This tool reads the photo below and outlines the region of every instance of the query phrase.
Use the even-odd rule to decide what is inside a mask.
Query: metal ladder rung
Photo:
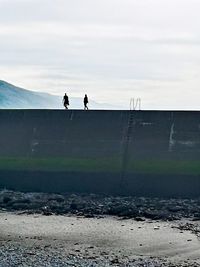
[[[124,145],[122,157],[122,165],[121,174],[120,185],[120,189],[123,188],[123,183],[125,179],[127,165],[128,157],[128,152],[129,144],[131,137],[131,135],[133,128],[134,115],[132,111],[130,111],[129,118],[128,117],[127,129],[124,138]]]

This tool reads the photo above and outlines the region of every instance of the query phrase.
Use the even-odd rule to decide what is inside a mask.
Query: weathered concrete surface
[[[63,192],[67,191],[114,194],[157,196],[189,196],[200,196],[200,112],[194,111],[114,111],[44,110],[0,110],[0,187],[28,191],[48,191]]]

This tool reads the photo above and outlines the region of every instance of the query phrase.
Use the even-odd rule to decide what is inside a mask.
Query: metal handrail
[[[141,110],[141,98],[131,98],[130,101],[130,110]]]

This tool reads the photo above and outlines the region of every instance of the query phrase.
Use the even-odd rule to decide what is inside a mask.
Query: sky
[[[61,95],[67,92],[69,96],[83,97],[86,92],[89,97],[98,102],[103,102],[129,109],[130,98],[141,98],[142,104],[142,109],[187,109],[200,110],[200,18],[199,14],[200,6],[200,0],[0,0],[0,79],[30,90],[47,92],[52,94]]]

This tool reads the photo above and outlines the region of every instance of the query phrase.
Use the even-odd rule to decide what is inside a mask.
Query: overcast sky
[[[120,104],[129,109],[129,101],[131,97],[142,97],[142,109],[200,109],[200,0],[194,0],[0,0],[0,79],[13,83],[24,88],[61,95],[66,91],[71,96],[81,96],[88,92],[89,97],[99,102],[106,102],[112,104]]]

